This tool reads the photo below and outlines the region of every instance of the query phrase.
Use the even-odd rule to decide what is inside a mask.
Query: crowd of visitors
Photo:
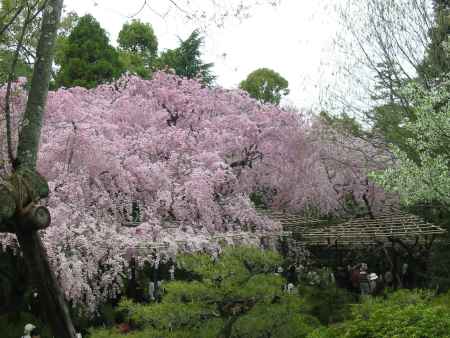
[[[359,263],[353,266],[349,265],[346,267],[340,266],[334,271],[327,266],[315,265],[290,264],[286,269],[280,266],[275,273],[286,278],[285,291],[290,293],[295,292],[295,288],[301,284],[310,286],[325,287],[333,285],[339,288],[346,289],[351,292],[358,295],[363,296],[374,295],[372,296],[382,295],[386,289],[391,289],[399,287],[403,287],[408,288],[414,286],[410,279],[412,274],[407,263],[404,263],[396,281],[392,271],[388,269],[385,271],[370,271],[367,263]]]

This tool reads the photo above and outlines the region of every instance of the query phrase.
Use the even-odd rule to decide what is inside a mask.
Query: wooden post
[[[339,259],[338,254],[339,256],[338,247],[338,241],[336,238],[335,243],[335,256],[336,254],[335,259],[335,271],[337,271],[337,267],[339,266]]]
[[[134,301],[138,301],[137,291],[137,287],[136,268],[136,260],[134,256],[132,256],[130,260],[130,274],[131,274],[129,282],[129,297]]]
[[[391,242],[392,244],[392,252],[393,272],[393,282],[394,290],[397,290],[400,286],[401,288],[401,280],[398,273],[398,257],[397,252],[395,247],[396,243],[395,242]]]

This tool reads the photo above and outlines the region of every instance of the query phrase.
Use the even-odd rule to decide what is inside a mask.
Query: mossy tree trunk
[[[44,112],[47,98],[56,34],[60,19],[63,4],[63,0],[48,0],[44,12],[31,85],[21,131],[19,137],[17,156],[13,164],[14,172],[7,180],[0,185],[0,232],[8,232],[15,233],[24,256],[31,279],[38,289],[41,301],[54,336],[60,338],[75,338],[75,332],[63,294],[55,275],[50,266],[46,252],[37,230],[50,226],[50,214],[46,208],[37,205],[38,200],[48,195],[48,185],[45,179],[36,172],[37,157]]]

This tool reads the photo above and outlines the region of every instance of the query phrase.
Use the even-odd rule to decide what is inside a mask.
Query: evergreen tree
[[[450,42],[450,2],[447,0],[434,0],[433,5],[435,16],[435,26],[431,29],[430,34],[431,41],[428,47],[424,61],[419,67],[419,75],[426,81],[435,81],[441,79],[442,74],[448,74],[450,71],[450,59],[448,55],[448,45]]]
[[[411,135],[410,131],[405,126],[405,122],[415,119],[414,113],[409,110],[405,110],[403,106],[395,103],[388,103],[386,104],[375,107],[372,112],[373,116],[373,123],[372,130],[373,134],[382,136],[389,145],[394,145],[398,147],[409,154],[411,158],[417,158],[417,149],[409,147],[408,140]]]
[[[116,50],[110,44],[106,33],[101,27],[99,23],[90,15],[85,15],[79,19],[78,23],[69,36],[63,55],[61,62],[61,68],[57,77],[57,85],[66,87],[79,86],[90,88],[97,86],[99,84],[109,82],[120,76],[123,72],[123,66],[119,60],[119,56]]]
[[[356,118],[352,117],[345,113],[338,116],[334,116],[324,111],[320,113],[320,118],[329,125],[338,130],[342,132],[351,134],[358,137],[364,135],[363,129],[361,125]]]
[[[121,302],[117,310],[129,320],[135,323],[138,330],[132,333],[133,337],[171,337],[175,338],[220,337],[240,338],[245,337],[264,337],[295,338],[306,337],[308,333],[321,326],[318,320],[308,313],[309,308],[305,300],[297,295],[283,292],[283,286],[286,282],[283,276],[273,273],[282,263],[282,258],[277,253],[248,247],[228,248],[216,260],[206,254],[183,255],[177,258],[178,272],[195,280],[177,280],[165,284],[166,293],[159,304],[137,304],[127,300]],[[90,332],[93,338],[117,338],[121,335],[113,330],[101,329]]]
[[[57,65],[61,65],[64,59],[65,55],[65,50],[68,44],[69,37],[71,33],[77,24],[80,18],[75,12],[69,12],[62,17],[58,31],[58,36],[57,34],[55,49],[55,60],[54,60]]]
[[[186,40],[180,42],[180,46],[175,49],[164,51],[157,60],[155,67],[158,69],[162,69],[169,68],[174,70],[177,75],[189,78],[195,78],[199,77],[203,83],[210,85],[214,82],[215,77],[212,73],[211,68],[213,67],[213,63],[204,63],[201,59],[201,55],[200,48],[203,42],[203,39],[200,35],[199,31],[195,30],[191,34]]]

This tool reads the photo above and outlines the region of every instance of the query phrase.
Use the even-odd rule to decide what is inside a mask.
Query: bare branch
[[[0,30],[0,36],[1,36],[5,33],[18,17],[26,6],[23,5],[19,7],[11,18]],[[6,17],[8,13],[3,16]]]
[[[142,5],[138,11],[137,11],[133,14],[127,17],[130,18],[131,18],[135,17],[141,13],[143,9],[147,6],[147,0],[144,0],[144,1]]]
[[[22,28],[16,49],[13,58],[10,71],[8,77],[8,81],[7,88],[5,96],[5,111],[6,125],[7,143],[7,147],[8,157],[11,164],[14,169],[16,166],[16,162],[13,151],[12,142],[11,117],[11,110],[10,103],[11,95],[12,83],[15,79],[15,72],[21,48],[23,44],[23,40],[28,26],[31,14],[31,9],[28,9],[26,19]]]

